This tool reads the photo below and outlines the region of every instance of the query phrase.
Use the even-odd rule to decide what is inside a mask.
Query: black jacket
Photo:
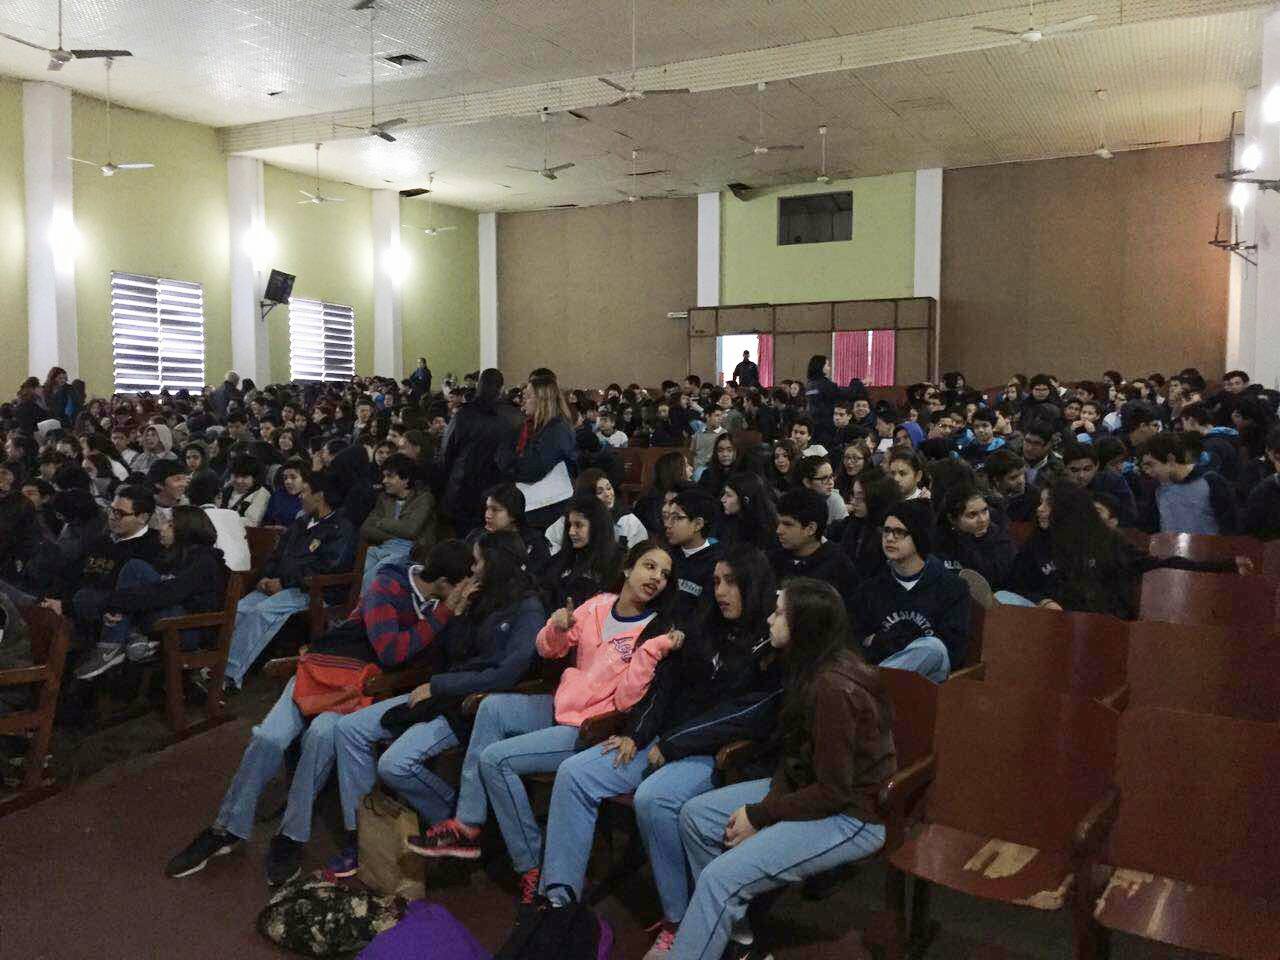
[[[834,431],[833,416],[835,400],[852,398],[854,391],[840,388],[830,378],[823,376],[809,379],[805,387],[805,395],[808,415],[814,424],[814,441],[824,443],[829,441]]]
[[[711,597],[713,592],[713,574],[716,563],[722,558],[724,551],[723,544],[708,542],[702,549],[690,556],[686,556],[683,548],[672,549],[673,563],[669,589],[676,591],[671,610],[671,617],[683,630],[692,620],[703,597]]]
[[[263,568],[263,578],[279,579],[284,588],[302,588],[306,579],[312,575],[350,571],[354,561],[356,538],[355,527],[336,509],[326,517],[314,522],[306,515],[300,517],[287,528]],[[338,587],[334,592],[345,592],[347,587]]]
[[[806,557],[799,557],[781,548],[773,550],[770,555],[770,561],[780,585],[787,578],[804,577],[817,579],[831,584],[840,594],[848,606],[852,601],[860,580],[852,562],[839,544],[823,540],[816,552]]]
[[[538,596],[530,594],[509,606],[490,614],[477,624],[468,616],[450,619],[443,634],[447,669],[431,678],[433,696],[453,697],[469,695],[474,692],[509,689],[523,678],[536,657],[535,643],[538,632],[546,623],[546,614]]]
[[[941,532],[937,554],[954,568],[966,568],[980,573],[988,582],[994,591],[1003,589],[1010,577],[1017,550],[1011,538],[1003,514],[992,510],[990,526],[985,536],[979,539],[950,527]]]
[[[221,610],[224,602],[228,573],[221,550],[214,547],[194,545],[178,554],[171,551],[158,559],[154,565],[163,577],[158,584],[143,584],[113,591],[102,605],[107,611],[133,613],[178,606],[190,614]]]
[[[856,635],[863,638],[863,650],[868,662],[878,663],[905,647],[912,640],[925,635],[937,636],[947,647],[952,670],[958,669],[966,663],[971,620],[970,598],[967,584],[938,558],[932,556],[927,559],[921,576],[912,589],[906,590],[895,577],[891,568],[872,580],[863,583],[857,592],[851,611]]]
[[[446,432],[443,453],[443,471],[445,476],[444,511],[463,529],[479,520],[484,511],[483,492],[503,479],[498,464],[499,452],[514,444],[513,417],[506,415],[505,404],[478,400],[464,405],[458,410]]]
[[[116,541],[108,535],[100,539],[87,550],[84,556],[79,576],[72,578],[71,590],[82,587],[113,591],[119,570],[129,559],[138,559],[154,564],[160,555],[162,549],[158,533],[153,529],[148,529],[143,535],[131,539]]]

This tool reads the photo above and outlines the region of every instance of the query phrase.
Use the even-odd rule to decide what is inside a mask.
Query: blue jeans
[[[453,810],[456,793],[450,785],[427,768],[427,760],[459,744],[447,721],[441,718],[412,726],[393,742],[375,764],[373,755],[376,743],[391,739],[391,734],[380,724],[384,714],[392,708],[408,701],[409,695],[405,694],[375,704],[340,718],[337,727],[335,748],[344,824],[349,831],[357,828],[357,804],[372,790],[377,778],[389,786],[417,811],[426,823],[432,824],[448,818]]]
[[[239,601],[225,676],[238,687],[242,685],[244,676],[278,631],[293,614],[307,609],[309,602],[308,595],[298,588],[288,588],[270,596],[256,589]]]
[[[309,724],[292,700],[295,681],[291,678],[277,701],[261,722],[253,728],[252,737],[217,815],[215,826],[243,839],[251,838],[258,800],[265,786],[282,769],[285,752],[294,740],[302,735],[301,756],[290,785],[287,805],[279,833],[304,843],[310,838],[313,803],[334,768],[335,732],[340,715],[327,712],[312,718]]]
[[[713,789],[714,757],[695,757],[668,763],[646,776],[649,766],[647,754],[651,744],[638,749],[635,757],[622,767],[615,767],[616,752],[605,753],[596,745],[565,760],[557,772],[548,818],[546,851],[541,880],[543,891],[555,884],[568,885],[580,900],[600,803],[607,797],[634,792],[635,815],[649,856],[666,918],[678,923],[687,906],[690,887],[679,830],[679,811],[686,800]],[[564,903],[569,899],[564,891],[554,890],[551,899]]]
[[[994,598],[999,604],[1026,607],[1033,607],[1038,606],[1034,602],[1014,592],[1005,590],[1001,590],[994,593]]]
[[[913,641],[897,653],[880,662],[879,666],[911,671],[918,673],[939,684],[945,681],[949,675],[950,669],[949,655],[946,646],[938,637],[924,636]]]
[[[483,825],[491,803],[515,870],[521,874],[540,865],[542,858],[542,836],[521,777],[527,773],[554,772],[575,750],[578,728],[555,723],[552,695],[493,694],[484,699],[478,711],[464,762],[456,812],[457,819],[469,825]]]
[[[697,887],[671,947],[669,960],[719,960],[734,930],[744,931],[749,900],[762,893],[871,855],[884,846],[884,826],[864,823],[842,813],[812,821],[782,821],[769,826],[727,851],[723,844],[723,833],[732,813],[740,807],[761,801],[768,793],[770,780],[760,779],[719,789],[687,801],[680,814],[680,825],[686,852]]]
[[[367,548],[362,578],[361,595],[366,590],[373,579],[378,567],[386,563],[405,563],[409,558],[413,545],[413,540],[395,538]]]
[[[105,645],[126,645],[130,633],[135,630],[145,633],[156,620],[184,614],[182,605],[172,605],[133,614],[125,614],[119,622],[112,624],[104,623],[99,641]],[[150,563],[135,558],[127,561],[119,571],[116,584],[118,590],[146,584],[159,584],[163,579]],[[183,650],[194,650],[199,644],[201,630],[186,630],[181,632],[180,643]]]

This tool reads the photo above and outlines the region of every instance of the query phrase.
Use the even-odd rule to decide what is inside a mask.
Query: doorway
[[[762,387],[771,387],[773,383],[773,335],[756,333],[724,335],[717,337],[717,382],[722,385],[733,378],[733,372],[738,363],[742,361],[744,351],[748,354],[750,360],[757,364]]]

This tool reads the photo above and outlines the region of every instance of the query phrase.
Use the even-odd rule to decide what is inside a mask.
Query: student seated
[[[577,494],[570,502],[562,519],[568,531],[568,547],[557,552],[541,579],[540,587],[548,609],[559,609],[567,603],[574,609],[590,598],[614,585],[625,551],[619,546],[608,511],[593,492]]]
[[[896,769],[891,709],[876,672],[848,647],[849,626],[843,603],[830,585],[804,578],[791,581],[778,593],[776,610],[770,620],[770,642],[783,656],[787,680],[777,737],[783,748],[773,778],[749,781],[705,793],[685,803],[680,814],[681,835],[696,889],[666,955],[672,960],[765,956],[764,950],[755,950],[746,914],[751,900],[758,895],[872,855],[884,845],[885,829],[877,817],[876,797],[882,781]],[[655,955],[662,957],[661,937]]]
[[[230,461],[230,483],[225,487],[219,500],[219,506],[237,512],[246,527],[256,527],[261,525],[271,493],[261,484],[262,469],[258,460],[250,456],[239,456]]]
[[[717,407],[711,407],[706,412],[706,429],[693,435],[691,446],[693,469],[693,481],[697,481],[710,464],[715,446],[720,435],[727,433],[722,425],[723,411]]]
[[[778,548],[772,552],[770,559],[778,582],[784,582],[791,577],[809,577],[829,583],[847,600],[851,602],[859,580],[852,563],[840,544],[824,539],[828,518],[827,505],[824,498],[811,490],[799,488],[783,496],[777,506],[777,534]]]
[[[931,555],[934,538],[933,514],[927,502],[903,501],[889,508],[881,527],[882,547],[889,566],[883,573],[859,586],[850,609],[854,619],[854,635],[861,638],[861,651],[867,662],[917,672],[940,684],[952,670],[965,665],[971,620],[970,598],[967,584],[939,558]]]
[[[1033,520],[1039,500],[1039,490],[1027,483],[1026,462],[1020,456],[1007,448],[994,453],[985,461],[984,472],[994,492],[1000,497],[1003,512],[1011,522],[1023,522]]]
[[[598,468],[589,468],[581,472],[575,481],[575,495],[590,494],[597,496],[612,518],[616,538],[625,550],[648,538],[649,534],[640,518],[633,512],[629,511],[617,499],[614,486],[604,471]],[[553,556],[562,549],[565,529],[565,518],[561,517],[546,529],[545,538]]]
[[[291,678],[267,716],[253,728],[252,737],[212,824],[169,861],[164,871],[171,878],[187,877],[203,869],[212,858],[228,854],[252,836],[256,807],[264,788],[282,769],[286,749],[301,736],[301,755],[290,783],[287,806],[277,834],[272,839],[266,859],[267,880],[270,885],[283,884],[299,874],[302,848],[310,838],[313,803],[334,768],[336,729],[341,715],[329,711],[308,718],[294,701],[296,678]],[[438,638],[448,620],[448,608],[438,604],[469,574],[471,552],[461,541],[451,540],[434,545],[423,566],[388,565],[380,569],[350,617],[319,640],[311,649],[374,662],[388,669],[402,668],[423,658],[435,665],[443,661]],[[313,497],[306,482],[304,501]],[[348,829],[354,829],[354,806]]]
[[[576,663],[563,673],[554,695],[492,694],[483,700],[474,720],[453,817],[435,823],[424,835],[408,840],[409,849],[431,858],[477,859],[480,855],[479,836],[491,804],[514,868],[521,878],[521,903],[533,904],[543,852],[542,835],[521,777],[534,772],[553,772],[576,751],[579,726],[588,719],[610,712],[630,710],[643,698],[659,662],[683,643],[683,634],[674,630],[661,608],[671,569],[671,555],[661,546],[648,540],[628,553],[621,592],[599,594],[575,610],[556,610],[537,637],[537,652],[545,659],[560,659],[576,649]]]
[[[373,509],[366,518],[360,529],[360,535],[368,542],[362,579],[362,590],[370,583],[377,568],[387,562],[405,563],[416,541],[423,541],[428,545],[434,540],[435,500],[431,492],[419,486],[420,469],[409,456],[397,453],[388,457],[382,466],[382,490]]]
[[[982,575],[993,589],[1001,589],[1008,580],[1016,554],[1016,547],[1011,538],[1002,512],[992,509],[987,499],[972,482],[954,485],[943,499],[941,521],[936,554],[952,567],[972,570]]]
[[[228,569],[234,572],[248,572],[251,567],[251,556],[244,525],[239,515],[233,511],[215,506],[220,483],[213,470],[203,469],[191,475],[187,488],[187,497],[190,504],[203,510],[215,528],[217,536],[216,546],[222,552],[224,561]]]
[[[557,907],[569,902],[565,886],[580,900],[600,802],[610,796],[633,793],[637,820],[663,906],[664,919],[654,949],[664,955],[687,908],[691,893],[680,839],[679,816],[683,803],[714,788],[716,752],[723,746],[738,739],[767,740],[775,727],[781,699],[782,668],[769,641],[769,620],[777,589],[766,557],[754,547],[743,545],[731,549],[715,566],[714,597],[703,603],[683,646],[663,659],[644,699],[629,711],[623,732],[566,760],[558,769],[549,809],[545,857],[541,877],[542,892]]]
[[[996,435],[996,425],[1000,415],[990,409],[979,409],[974,415],[969,425],[974,438],[960,451],[961,455],[977,469],[981,469],[989,457],[997,451],[1005,448],[1007,444],[1006,438]]]
[[[1039,474],[1045,473],[1047,478],[1060,472],[1063,466],[1062,458],[1052,449],[1057,437],[1057,431],[1043,420],[1037,420],[1024,430],[1022,455],[1026,462],[1026,480],[1029,486],[1040,486],[1043,482]]]
[[[671,618],[681,626],[693,616],[702,597],[711,593],[714,567],[723,554],[723,547],[711,537],[716,518],[716,501],[702,489],[692,488],[680,492],[662,511],[666,543],[672,549],[673,566],[671,576],[675,589],[670,608]]]
[[[1139,525],[1149,532],[1165,532],[1230,535],[1237,532],[1237,506],[1234,490],[1220,475],[1193,461],[1185,442],[1175,434],[1159,434],[1147,441],[1140,449],[1141,472],[1158,484],[1153,503]]]
[[[897,483],[902,500],[928,499],[930,495],[928,487],[929,478],[927,461],[923,455],[912,448],[899,446],[892,449],[886,459],[886,473]]]
[[[306,579],[312,575],[348,571],[354,561],[355,532],[351,525],[337,510],[341,502],[330,479],[325,474],[314,474],[303,479],[300,490],[304,513],[282,535],[263,567],[263,574],[254,591],[239,601],[226,671],[227,689],[240,689],[248,671],[289,617],[307,608]]]
[[[1280,539],[1280,427],[1274,427],[1267,433],[1266,454],[1267,466],[1273,471],[1249,491],[1245,508],[1243,532],[1263,540]]]
[[[776,531],[777,517],[769,491],[758,474],[744,471],[730,476],[723,485],[720,498],[721,512],[718,540],[727,547],[743,542],[767,552],[777,547]]]
[[[794,484],[794,468],[799,459],[798,449],[790,439],[776,441],[773,446],[770,462],[766,469],[766,479],[777,496],[789,491]]]
[[[615,414],[610,408],[601,408],[598,417],[598,428],[597,435],[602,442],[616,449],[627,447],[629,442],[627,434],[617,428]]]
[[[823,497],[828,509],[828,523],[836,523],[845,519],[848,515],[848,509],[843,497],[835,490],[835,470],[826,457],[814,456],[804,456],[797,466],[795,476],[801,485]]]
[[[1099,470],[1098,449],[1095,444],[1070,441],[1063,446],[1062,455],[1068,477],[1094,494],[1107,494],[1118,502],[1118,516],[1122,526],[1131,527],[1137,523],[1137,507],[1130,487],[1123,477],[1112,472]]]
[[[525,499],[523,493],[515,483],[500,483],[486,490],[483,499],[484,507],[482,527],[472,530],[467,536],[467,541],[474,545],[484,533],[493,533],[507,531],[517,534],[525,545],[527,572],[534,578],[538,577],[547,566],[550,555],[545,537],[525,523]]]

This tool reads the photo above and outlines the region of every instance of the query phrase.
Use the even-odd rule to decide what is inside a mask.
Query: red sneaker
[[[452,858],[470,860],[479,859],[481,852],[479,844],[480,828],[467,825],[455,819],[449,819],[433,826],[423,835],[410,837],[406,842],[409,849],[423,856],[431,858]]]
[[[520,882],[520,904],[525,906],[534,904],[538,892],[540,877],[540,868],[534,868],[521,875]]]

